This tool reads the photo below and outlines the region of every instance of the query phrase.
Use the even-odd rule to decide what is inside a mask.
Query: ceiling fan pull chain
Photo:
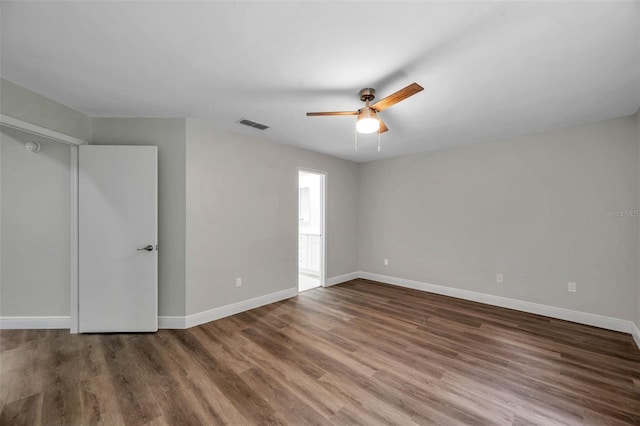
[[[357,137],[358,133],[356,129],[355,128],[354,126],[354,132],[355,146],[355,150],[356,154],[358,152]]]
[[[377,132],[378,136],[378,152],[382,151],[381,150],[381,135],[380,131]]]

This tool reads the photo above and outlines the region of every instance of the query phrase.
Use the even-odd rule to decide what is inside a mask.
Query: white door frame
[[[300,172],[303,172],[320,175],[322,176],[321,183],[321,224],[322,222],[321,231],[321,255],[320,282],[320,287],[325,287],[327,263],[326,261],[327,257],[326,244],[326,208],[327,210],[326,202],[327,198],[326,193],[328,174],[326,171],[304,167],[298,167],[297,179],[299,188],[299,180]],[[300,203],[299,194],[299,190],[297,190],[298,196],[298,207]],[[299,233],[299,223],[297,220],[298,231],[296,236],[298,237]],[[299,269],[299,265],[297,262],[295,266]]]
[[[72,334],[78,333],[78,314],[79,310],[78,301],[78,188],[78,146],[89,144],[87,141],[64,134],[30,123],[8,116],[0,114],[0,125],[19,130],[42,137],[51,141],[65,144],[70,146],[70,260],[70,310],[69,329]]]
[[[69,326],[71,335],[79,332],[79,237],[78,230],[79,226],[78,211],[78,179],[79,175],[78,152],[78,146],[71,146],[71,176],[70,183],[71,187],[70,196],[70,289],[70,322]]]

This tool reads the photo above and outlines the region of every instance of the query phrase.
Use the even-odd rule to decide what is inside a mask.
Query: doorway
[[[325,182],[326,174],[322,172],[299,169],[298,184],[298,261],[298,288],[300,292],[323,286],[325,277]]]

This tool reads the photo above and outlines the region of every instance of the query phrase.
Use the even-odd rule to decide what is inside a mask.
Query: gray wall
[[[363,271],[447,286],[624,319],[634,319],[638,286],[638,238],[636,217],[607,216],[606,211],[632,210],[638,207],[638,151],[636,118],[627,117],[500,141],[483,143],[436,152],[362,164],[359,171],[359,204],[360,216],[359,239],[359,265]],[[578,293],[568,293],[568,281],[577,281]],[[504,284],[496,284],[497,272],[504,273]],[[383,258],[389,258],[390,266],[383,266]]]
[[[160,316],[191,314],[296,286],[297,244],[297,166],[327,171],[327,210],[328,278],[360,270],[525,300],[636,321],[640,327],[640,231],[639,218],[607,216],[605,210],[632,210],[640,206],[640,117],[615,119],[541,134],[358,165],[346,161],[213,128],[196,120],[170,119],[92,118],[4,80],[0,80],[0,113],[99,144],[159,145]],[[65,316],[69,314],[69,147],[44,140],[41,154],[31,155],[24,150],[25,135],[13,130],[1,129],[1,163],[0,316]],[[578,282],[578,293],[571,294],[566,291],[567,280]],[[495,284],[495,272],[505,273],[505,284]],[[243,288],[235,289],[235,276],[243,276]],[[383,258],[390,258],[390,266],[383,266]]]
[[[347,161],[215,128],[198,120],[187,120],[187,315],[249,299],[297,286],[298,220],[298,166],[327,171],[327,278],[357,271],[357,165]],[[243,287],[235,288],[235,277],[243,277]]]
[[[92,133],[91,126],[92,122],[90,117],[66,106],[24,88],[4,79],[0,79],[0,113],[68,135],[87,141],[91,141]]]
[[[19,131],[2,127],[0,131],[0,266],[0,316],[69,316],[70,258],[70,147],[63,144],[44,140]],[[41,151],[37,153],[26,152],[25,145],[29,141],[41,142]]]
[[[185,148],[186,120],[182,118],[93,118],[93,144],[112,145],[158,145],[158,223],[159,265],[158,278],[159,316],[183,316],[185,312]]]

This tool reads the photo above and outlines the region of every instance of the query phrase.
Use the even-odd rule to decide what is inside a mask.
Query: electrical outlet
[[[241,277],[237,277],[236,280],[236,287],[241,287],[242,285],[242,281]]]
[[[577,290],[577,284],[574,282],[569,282],[568,285],[568,291],[571,292],[576,292]]]
[[[384,265],[387,266],[389,265],[389,260],[385,258],[384,261]]]
[[[504,281],[504,277],[502,273],[497,273],[496,276],[496,283],[503,283]]]

